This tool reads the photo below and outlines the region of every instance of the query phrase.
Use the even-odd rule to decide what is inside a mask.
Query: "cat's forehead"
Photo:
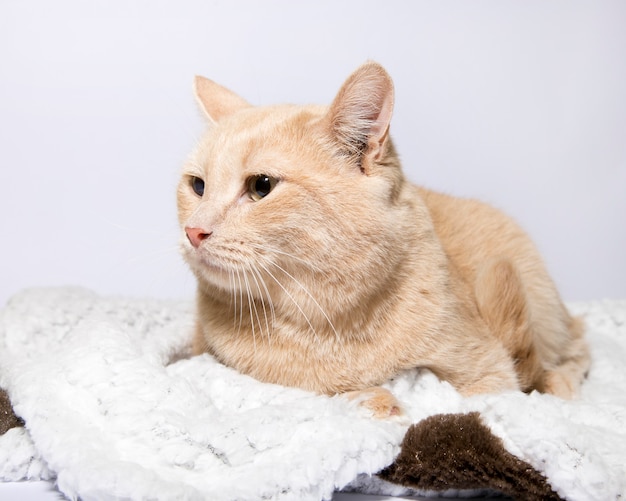
[[[261,106],[251,107],[241,110],[222,120],[218,123],[223,130],[238,129],[247,130],[251,133],[262,133],[270,131],[275,128],[283,126],[287,124],[292,127],[305,126],[324,115],[327,107],[323,106],[282,104],[284,105]]]
[[[279,105],[266,107],[252,107],[236,113],[211,126],[201,141],[196,160],[209,169],[217,164],[235,169],[253,164],[255,160],[262,162],[264,157],[271,158],[289,152],[294,152],[306,147],[316,133],[316,129],[327,108],[320,106]]]

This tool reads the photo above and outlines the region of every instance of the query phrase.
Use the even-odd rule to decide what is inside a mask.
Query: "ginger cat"
[[[569,315],[538,253],[526,234],[509,218],[484,203],[447,196],[410,184],[405,178],[388,132],[394,100],[392,80],[381,66],[370,61],[355,71],[345,82],[330,107],[289,105],[254,107],[229,90],[201,76],[194,80],[197,99],[209,122],[208,130],[184,168],[177,193],[183,255],[198,279],[195,353],[208,352],[221,362],[262,381],[297,387],[327,394],[350,392],[352,396],[366,395],[364,403],[380,416],[399,412],[392,397],[376,387],[406,368],[426,367],[465,394],[535,389],[568,398],[576,394],[590,363],[582,323]]]

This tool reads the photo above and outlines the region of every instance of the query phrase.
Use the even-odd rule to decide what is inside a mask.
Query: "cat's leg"
[[[473,346],[468,347],[468,353],[467,358],[471,359],[471,365],[466,364],[453,370],[449,367],[442,370],[432,369],[437,376],[450,383],[464,396],[469,396],[481,394],[496,394],[504,392],[521,390],[513,362],[501,345],[493,345],[489,348]]]
[[[403,416],[403,413],[401,405],[392,393],[386,389],[381,387],[372,387],[362,390],[351,391],[344,394],[348,399],[356,402],[360,405],[369,410],[376,419],[384,419]]]
[[[565,398],[572,398],[576,395],[589,366],[589,352],[584,337],[584,327],[581,321],[570,316],[547,277],[540,289],[541,296],[536,292],[532,302],[519,273],[509,259],[501,258],[486,263],[478,273],[475,286],[477,305],[480,313],[492,332],[503,344],[514,361],[521,388],[525,391],[536,390],[549,393]]]
[[[543,369],[540,355],[537,349],[531,315],[524,285],[518,271],[508,258],[499,258],[487,262],[478,272],[475,285],[476,301],[480,314],[494,336],[500,340],[513,360],[521,389],[526,392],[535,389],[543,391]]]
[[[546,392],[565,398],[572,398],[577,396],[581,385],[589,369],[590,363],[590,354],[588,346],[584,338],[584,324],[582,319],[569,317],[569,321],[568,330],[571,336],[568,343],[564,348],[565,353],[557,366],[546,371],[544,377],[544,386]]]

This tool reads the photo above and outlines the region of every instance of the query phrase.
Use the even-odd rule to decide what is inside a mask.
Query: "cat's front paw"
[[[348,399],[357,403],[357,404],[371,412],[372,417],[379,419],[403,419],[405,415],[401,405],[392,393],[386,389],[381,387],[372,387],[364,390],[352,391],[345,394]]]

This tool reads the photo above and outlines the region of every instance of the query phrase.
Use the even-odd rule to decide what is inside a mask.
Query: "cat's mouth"
[[[239,282],[244,282],[243,275],[246,267],[243,264],[232,262],[232,260],[225,260],[221,259],[217,256],[193,249],[185,248],[184,253],[185,259],[198,277],[211,284],[225,290],[231,291],[239,289]]]
[[[212,260],[205,258],[200,258],[198,263],[200,267],[208,273],[216,274],[220,275],[231,272],[228,269]]]
[[[195,253],[191,252],[191,264],[199,271],[205,275],[220,277],[229,275],[234,272],[231,267],[221,262],[212,256],[202,255],[199,253]]]

